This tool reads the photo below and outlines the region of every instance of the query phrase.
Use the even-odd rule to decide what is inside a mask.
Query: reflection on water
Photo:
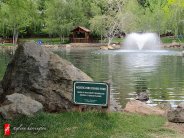
[[[151,99],[152,99],[151,104],[163,102],[169,102],[172,104],[176,104],[179,102],[184,100],[184,58],[180,56],[180,52],[164,50],[160,52],[156,51],[149,52],[143,51],[144,52],[122,51],[101,51],[95,52],[91,50],[74,50],[69,52],[56,52],[61,56],[69,60],[76,66],[85,72],[90,76],[96,81],[107,81],[111,83],[111,87],[112,93],[115,93],[115,96],[118,100],[123,106],[126,104],[127,100],[134,97],[138,91],[143,91],[147,89],[149,90]]]
[[[133,73],[137,73],[137,74],[142,72],[143,69],[144,71],[145,72],[150,72],[154,70],[156,70],[157,67],[160,61],[160,56],[152,55],[141,53],[142,54],[138,53],[133,53],[135,54],[128,54],[124,55],[124,61],[126,65],[125,66],[129,72]]]

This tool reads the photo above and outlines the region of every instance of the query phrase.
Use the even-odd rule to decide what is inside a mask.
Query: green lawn
[[[16,46],[14,44],[10,43],[3,43],[5,44],[0,44],[0,46]]]
[[[68,38],[65,38],[63,43],[62,41],[61,43],[60,38],[22,38],[24,39],[20,39],[20,41],[27,41],[34,40],[35,42],[39,42],[37,41],[41,40],[43,44],[64,44],[69,42]]]
[[[124,40],[124,38],[113,38],[112,43],[122,43]]]
[[[70,137],[77,138],[116,138],[150,138],[158,136],[165,136],[176,137],[177,135],[175,132],[164,128],[163,127],[166,121],[166,119],[162,117],[154,116],[142,116],[133,114],[121,113],[109,113],[85,112],[82,113],[76,112],[65,113],[55,114],[42,113],[32,118],[28,118],[24,117],[17,119],[13,121],[0,121],[1,126],[0,131],[0,135],[3,136],[3,123],[11,123],[11,132],[14,132],[13,127],[17,127],[21,125],[21,123],[24,127],[28,127],[30,125],[38,127],[46,127],[47,130],[39,132],[35,135],[36,131],[31,132],[25,131],[19,131],[15,134],[10,135],[15,138],[59,138],[59,137],[66,138],[72,138]]]
[[[164,37],[160,39],[163,41],[161,42],[166,43],[170,43],[175,42],[184,43],[184,38],[174,38]]]

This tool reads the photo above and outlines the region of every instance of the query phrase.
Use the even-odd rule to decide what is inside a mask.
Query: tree
[[[105,5],[104,4],[104,9],[100,15],[97,15],[92,18],[90,22],[91,24],[91,29],[95,31],[95,32],[108,39],[108,47],[111,44],[112,40],[116,34],[120,33],[122,30],[121,26],[122,22],[121,21],[123,5],[124,0],[105,0],[107,1],[103,1]],[[94,27],[96,26],[97,28]]]
[[[55,0],[51,1],[48,1],[46,4],[46,16],[45,20],[46,24],[46,28],[45,31],[49,33],[51,35],[56,35],[60,37],[61,39],[61,40],[65,37],[63,36],[68,36],[71,30],[72,29],[76,26],[83,25],[87,24],[87,20],[88,21],[82,9],[82,1],[80,0],[67,0],[69,1],[63,0]]]
[[[97,15],[91,19],[90,22],[90,29],[93,30],[94,33],[98,35],[100,35],[101,39],[101,43],[102,41],[102,40],[104,36],[104,35],[106,32],[106,27],[105,29],[106,23],[106,16],[101,15]]]
[[[20,32],[24,32],[26,28],[27,27],[31,24],[34,19],[34,15],[36,14],[36,5],[35,1],[31,0],[8,0],[0,5],[2,6],[1,10],[1,14],[5,16],[2,16],[3,21],[4,19],[3,26],[7,26],[6,27],[5,29],[11,31],[13,35],[13,43],[16,44],[17,42],[18,37]]]
[[[10,35],[10,33],[8,29],[7,31],[8,19],[6,18],[8,15],[6,11],[8,8],[8,7],[4,2],[1,2],[0,5],[0,16],[2,20],[0,20],[0,33],[3,38],[4,38],[9,35]]]
[[[173,32],[175,35],[184,34],[184,0],[0,0],[0,14],[1,18],[0,23],[0,30],[1,36],[6,37],[13,36],[13,42],[16,43],[18,36],[22,35],[41,34],[45,33],[54,36],[59,36],[62,41],[64,37],[69,35],[70,31],[77,26],[81,26],[90,27],[96,35],[101,36],[101,39],[105,37],[108,41],[109,46],[114,36],[118,33],[125,32],[125,33],[136,32],[147,32],[149,31],[156,32],[159,34],[165,33],[169,31]]]
[[[183,29],[184,21],[184,1],[182,0],[167,0],[167,5],[165,5],[164,10],[166,14],[167,18],[168,16],[167,23],[168,21],[167,27],[171,29],[169,30],[172,30],[176,36],[180,34],[184,34],[184,27]]]
[[[122,12],[121,23],[122,21],[121,27],[122,25],[122,29],[126,34],[132,32],[138,32],[143,31],[141,24],[143,22],[141,18],[141,17],[143,14],[143,7],[139,5],[140,4],[136,1],[138,0],[129,0],[125,2],[124,8]]]
[[[44,33],[43,30],[45,26],[45,16],[46,4],[45,6],[46,1],[49,1],[47,0],[35,0],[34,3],[35,1],[34,6],[36,7],[32,8],[35,10],[33,11],[33,10],[29,12],[33,12],[34,13],[31,13],[32,22],[30,26],[29,24],[29,27],[26,28],[26,31],[27,35],[31,36],[32,35],[42,35]]]
[[[168,19],[167,18],[163,9],[166,4],[167,4],[167,0],[161,0],[163,1],[155,0],[129,0],[125,5],[126,8],[125,9],[123,16],[124,21],[123,22],[123,26],[125,31],[128,32],[133,32],[131,31],[140,32],[156,32],[159,34],[164,33],[166,29],[167,31],[166,24]]]

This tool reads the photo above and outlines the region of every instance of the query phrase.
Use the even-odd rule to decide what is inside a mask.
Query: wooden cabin
[[[91,36],[90,35],[91,31],[88,29],[84,27],[79,26],[77,27],[71,31],[70,37],[70,41],[73,43],[90,43],[91,41]]]

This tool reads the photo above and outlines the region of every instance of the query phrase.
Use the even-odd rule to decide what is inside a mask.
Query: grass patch
[[[23,38],[19,40],[22,41],[28,41],[35,40],[33,41],[37,42],[41,40],[43,44],[64,44],[69,43],[69,39],[67,38],[64,39],[64,42],[62,42],[61,43],[60,38]]]
[[[162,40],[161,41],[164,43],[170,43],[175,42],[180,43],[184,43],[184,38],[174,38],[168,37],[164,37],[160,39]]]
[[[112,43],[122,43],[124,40],[124,38],[113,38]]]
[[[13,132],[12,128],[16,126],[24,125],[22,126],[29,126],[32,122],[33,126],[38,126],[36,127],[43,126],[48,129],[37,134],[33,134],[33,132],[23,131],[18,131],[15,135],[11,134],[15,138],[30,138],[34,137],[43,138],[55,138],[59,137],[66,138],[72,137],[79,138],[94,137],[94,138],[98,137],[103,138],[114,137],[114,138],[118,137],[133,138],[150,138],[154,135],[172,135],[176,133],[162,128],[166,120],[162,117],[154,116],[148,116],[132,115],[124,113],[109,113],[109,114],[93,112],[85,112],[83,113],[75,112],[65,113],[55,114],[43,113],[39,114],[33,118],[27,118],[25,117],[17,119],[14,121],[1,121],[0,124],[2,124],[0,128],[0,135],[3,136],[3,123],[11,123],[11,131]]]
[[[0,44],[0,46],[17,46],[15,44],[9,43],[2,43],[4,44]]]
[[[124,40],[124,38],[118,38],[114,37],[111,42],[112,43],[122,43]],[[108,43],[108,39],[104,39],[100,42],[104,43]]]

